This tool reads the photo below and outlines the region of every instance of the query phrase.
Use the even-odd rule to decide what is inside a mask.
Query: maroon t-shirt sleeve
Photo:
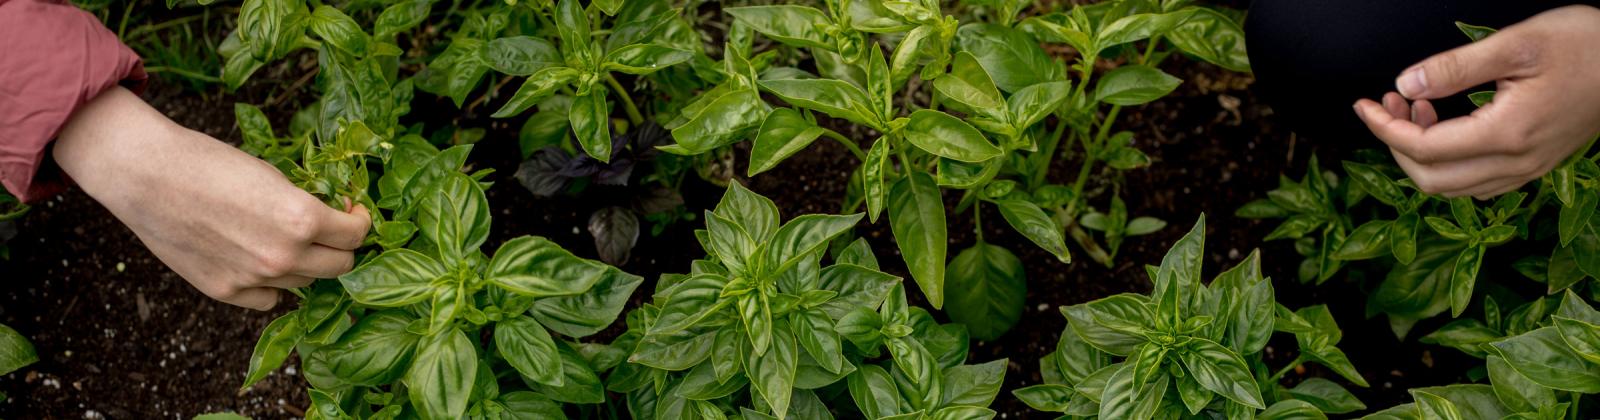
[[[65,178],[46,158],[49,145],[72,114],[103,91],[121,84],[139,92],[147,78],[139,57],[94,16],[63,1],[41,0],[0,0],[0,185],[26,202],[54,194],[64,186]]]

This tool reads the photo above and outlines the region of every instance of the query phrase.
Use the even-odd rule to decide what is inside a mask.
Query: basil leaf
[[[761,124],[758,134],[751,148],[747,176],[753,177],[760,173],[771,169],[785,159],[802,150],[824,134],[827,130],[806,119],[798,112],[788,108],[781,108],[769,113]]]
[[[952,260],[946,271],[946,287],[964,292],[951,296],[946,309],[952,321],[966,325],[973,338],[982,341],[993,341],[1008,331],[1021,319],[1026,291],[1025,272],[1021,260],[1003,247],[980,242],[972,247],[962,251]]]
[[[432,290],[431,282],[444,274],[445,267],[430,257],[409,249],[397,249],[385,252],[356,268],[349,273],[340,276],[339,281],[356,301],[366,305],[381,307],[398,307],[420,302],[429,298]]]
[[[815,8],[796,5],[730,7],[722,10],[731,15],[738,21],[772,39],[792,46],[817,48],[825,50],[832,50],[834,46],[826,34],[825,29],[833,25],[831,21],[822,11]]]
[[[1115,105],[1130,106],[1141,105],[1162,98],[1169,94],[1181,84],[1182,80],[1167,74],[1158,69],[1142,65],[1131,65],[1117,68],[1103,75],[1095,87],[1094,96],[1095,100]]]
[[[465,413],[477,372],[477,361],[476,348],[461,330],[452,329],[424,338],[413,362],[404,379],[412,405],[423,419],[459,419]]]
[[[998,157],[1004,152],[992,143],[980,132],[969,124],[945,113],[931,110],[917,110],[910,115],[910,121],[903,131],[906,140],[917,147],[931,154],[964,162],[981,162]]]
[[[547,331],[535,320],[525,315],[520,315],[495,324],[493,336],[496,350],[512,367],[526,379],[534,382],[552,386],[562,386],[563,374],[559,350]]]
[[[942,308],[944,301],[943,287],[946,251],[948,245],[943,201],[940,192],[929,175],[913,171],[894,185],[890,191],[888,207],[892,232],[914,280],[934,308]]]

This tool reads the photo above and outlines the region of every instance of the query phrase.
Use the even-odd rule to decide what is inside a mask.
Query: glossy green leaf
[[[575,135],[583,149],[588,155],[602,162],[609,162],[612,156],[612,142],[609,125],[610,106],[606,99],[606,90],[598,89],[592,89],[588,95],[581,95],[574,97],[568,117]]]
[[[913,145],[931,154],[963,162],[982,162],[999,156],[1004,152],[992,143],[979,131],[967,123],[942,112],[930,110],[919,110],[911,114],[909,124],[905,127],[904,136]]]
[[[301,340],[305,329],[297,312],[292,312],[276,318],[262,331],[249,359],[249,366],[242,388],[247,388],[259,381],[280,367]],[[11,328],[0,325],[0,356],[0,372],[11,372],[38,360],[31,345]]]
[[[994,245],[980,242],[958,254],[950,263],[945,272],[945,285],[952,290],[959,290],[963,292],[951,296],[945,308],[952,321],[966,325],[973,338],[982,341],[992,341],[1008,331],[1021,319],[1026,293],[1025,272],[1021,260],[1004,248]]]
[[[1349,261],[1374,258],[1388,254],[1392,243],[1390,232],[1394,222],[1385,220],[1373,220],[1359,226],[1347,237],[1331,257],[1335,259]]]
[[[873,110],[872,103],[865,91],[855,85],[840,80],[826,79],[782,79],[780,80],[763,80],[758,83],[761,88],[777,96],[792,105],[818,111],[833,117],[872,127],[883,127],[880,118]]]
[[[517,91],[501,108],[491,116],[495,118],[504,118],[518,115],[535,105],[548,98],[560,88],[576,78],[580,74],[577,70],[566,67],[546,67],[536,71],[532,76],[528,77]]]
[[[613,268],[607,271],[604,276],[585,292],[576,295],[542,298],[536,300],[529,312],[542,325],[551,331],[571,337],[585,337],[596,333],[610,325],[615,321],[635,289],[644,281],[642,277],[629,274]]]
[[[1023,88],[1041,83],[1065,80],[1063,67],[1049,57],[1034,39],[1025,32],[998,24],[982,23],[971,23],[960,26],[956,35],[956,44],[960,50],[972,54],[992,78],[998,88],[1006,92],[1015,92]]]
[[[1201,386],[1239,403],[1259,409],[1265,408],[1264,401],[1249,368],[1238,354],[1210,340],[1197,338],[1190,342],[1188,349],[1179,353],[1179,357]]]
[[[815,8],[797,5],[777,5],[773,6],[726,7],[723,11],[733,16],[737,21],[766,36],[789,45],[832,50],[834,46],[827,34],[827,28],[833,24],[826,14]]]
[[[508,290],[530,297],[546,297],[574,295],[587,291],[615,269],[593,261],[579,258],[547,239],[541,237],[523,236],[506,242],[495,253],[489,264],[486,275],[489,281]]]
[[[1534,411],[1540,408],[1555,405],[1557,401],[1553,391],[1532,381],[1514,369],[1502,358],[1497,355],[1491,355],[1486,358],[1488,375],[1494,392],[1501,403],[1518,412]]]
[[[1059,262],[1070,263],[1072,259],[1070,253],[1066,248],[1063,230],[1056,222],[1054,218],[1049,216],[1037,205],[1029,201],[1010,199],[995,201],[1005,221],[1018,232],[1035,244],[1054,255]]]
[[[1076,393],[1070,386],[1051,384],[1041,384],[1017,389],[1011,392],[1016,398],[1035,410],[1050,412],[1063,412],[1067,410]]]
[[[423,337],[408,331],[408,325],[417,318],[406,314],[401,310],[387,310],[369,314],[360,319],[336,342],[319,348],[308,356],[315,362],[302,362],[308,376],[312,374],[314,364],[327,366],[329,373],[340,381],[358,385],[376,386],[391,383],[402,378],[412,365],[412,360]]]
[[[1069,320],[1069,327],[1091,346],[1111,354],[1123,356],[1131,355],[1136,347],[1148,341],[1140,333],[1153,319],[1152,306],[1147,297],[1133,294],[1120,294],[1082,304],[1062,307],[1061,311]]]
[[[692,52],[656,44],[635,44],[622,47],[607,53],[602,69],[637,75],[646,75],[690,60],[693,56]]]
[[[523,315],[501,321],[495,325],[493,338],[497,352],[519,373],[528,380],[539,383],[554,386],[562,385],[563,376],[559,350],[547,331],[532,318]]]
[[[752,176],[771,169],[784,160],[805,148],[827,131],[807,120],[798,112],[788,108],[779,108],[768,114],[762,123],[750,152],[748,176]]]
[[[452,172],[430,185],[430,191],[422,197],[417,217],[417,222],[422,236],[437,247],[440,260],[448,264],[466,257],[470,253],[476,250],[487,240],[490,223],[489,207],[482,186],[464,174]]]
[[[1600,393],[1600,366],[1587,362],[1565,343],[1556,327],[1545,327],[1492,344],[1496,354],[1503,358],[1508,365],[1534,382],[1548,388],[1586,393]]]
[[[432,287],[431,282],[444,274],[445,267],[435,260],[418,252],[406,248],[387,251],[359,266],[350,272],[339,277],[339,281],[356,301],[366,305],[381,307],[399,307],[423,301],[431,297]]]
[[[1214,10],[1199,7],[1193,16],[1167,34],[1166,38],[1184,52],[1216,65],[1235,71],[1246,72],[1250,70],[1244,32],[1241,26],[1228,17]]]
[[[1095,100],[1115,105],[1131,106],[1144,104],[1165,96],[1173,91],[1181,84],[1182,80],[1167,74],[1156,68],[1140,65],[1131,65],[1117,68],[1101,77],[1095,88],[1094,95]]]
[[[751,386],[781,419],[786,417],[792,396],[791,392],[794,385],[799,347],[793,335],[786,328],[772,329],[773,342],[766,353],[758,355],[752,353],[746,357],[745,368],[752,380]]]
[[[933,308],[942,308],[944,301],[943,287],[946,252],[948,244],[943,200],[937,186],[929,175],[919,172],[913,172],[893,185],[889,195],[888,208],[892,232],[914,280]]]
[[[1005,102],[994,82],[972,54],[962,50],[954,55],[951,71],[945,76],[934,80],[934,88],[943,96],[977,112],[991,112],[1004,106]]]
[[[1294,399],[1306,402],[1322,412],[1329,414],[1344,414],[1364,410],[1368,408],[1345,388],[1331,381],[1321,378],[1309,378],[1287,391]]]
[[[459,330],[451,329],[430,337],[425,337],[419,346],[415,359],[403,378],[412,404],[423,419],[458,419],[465,413],[477,370],[477,356],[475,347],[465,334]]]
[[[344,51],[358,56],[366,53],[368,40],[368,36],[356,21],[338,9],[330,6],[322,5],[313,10],[309,20],[310,31],[328,43]]]

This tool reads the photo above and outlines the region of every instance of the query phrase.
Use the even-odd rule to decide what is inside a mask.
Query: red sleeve
[[[0,185],[25,201],[32,201],[55,193],[64,186],[65,178],[45,157],[50,143],[73,113],[103,91],[119,84],[140,92],[147,77],[139,57],[95,17],[62,1],[40,0],[0,0]]]

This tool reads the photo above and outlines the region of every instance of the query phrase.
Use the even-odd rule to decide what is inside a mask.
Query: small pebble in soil
[[[84,419],[100,419],[104,418],[102,414],[94,410],[88,410],[84,412]]]
[[[1049,309],[1050,305],[1047,303],[1042,303],[1037,306],[1037,311],[1042,312],[1047,312]]]

